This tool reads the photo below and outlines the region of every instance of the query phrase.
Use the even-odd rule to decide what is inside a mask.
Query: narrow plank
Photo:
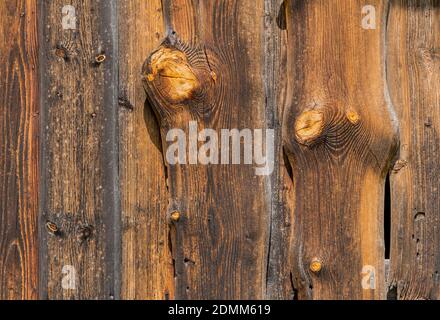
[[[262,1],[203,1],[178,0],[163,1],[164,19],[167,25],[168,38],[147,60],[144,69],[146,90],[159,118],[164,153],[170,144],[165,138],[170,129],[179,128],[189,137],[189,120],[197,121],[198,129],[210,128],[220,135],[220,129],[266,129],[265,97],[263,76],[264,60],[264,49],[262,33],[264,22],[264,6]],[[171,226],[171,242],[175,268],[176,282],[175,299],[256,299],[265,297],[269,226],[269,206],[271,195],[266,177],[256,175],[254,165],[204,165],[200,164],[172,165],[167,161],[169,200],[167,213]]]
[[[391,236],[391,261],[390,290],[396,290],[398,299],[440,299],[440,184],[440,133],[440,1],[436,0],[417,1],[409,0],[397,0],[392,2],[388,25],[388,48],[387,65],[389,86],[393,103],[397,111],[400,123],[400,137],[401,141],[400,154],[391,176],[392,223]]]
[[[300,299],[381,299],[385,297],[383,216],[385,178],[397,146],[397,125],[385,92],[384,37],[387,2],[378,0],[366,1],[325,0],[309,1],[287,1],[288,61],[288,99],[283,121],[283,134],[284,146],[292,171],[293,180],[294,232],[291,243],[293,280]],[[362,24],[362,8],[367,5],[374,6],[376,13],[376,29],[363,29]],[[374,273],[374,281],[369,280]]]
[[[287,53],[286,4],[283,0],[265,0],[264,36],[265,54],[264,70],[266,105],[266,117],[268,127],[275,130],[274,158],[275,162],[274,171],[268,182],[271,191],[270,214],[270,231],[266,287],[266,299],[296,299],[296,289],[292,286],[291,275],[291,263],[292,259],[289,244],[292,233],[292,185],[288,170],[289,165],[286,166],[282,142],[282,118],[285,104],[287,85]]]
[[[66,1],[57,0],[41,2],[44,29],[42,36],[44,73],[43,82],[43,115],[45,123],[43,134],[43,157],[44,164],[41,212],[42,228],[41,246],[43,250],[41,296],[50,299],[110,299],[118,297],[118,232],[118,225],[113,222],[118,219],[117,180],[117,142],[116,137],[117,95],[115,61],[115,1],[91,0],[75,0],[68,3],[71,7],[65,7]],[[76,16],[76,23],[66,18]]]
[[[39,100],[37,21],[37,1],[33,0],[0,1],[0,151],[0,299],[36,299],[38,294],[38,247],[37,238],[38,196],[39,138],[38,134],[39,126]]]
[[[168,237],[169,229],[166,212],[168,201],[164,163],[158,123],[150,105],[146,104],[146,97],[141,78],[142,66],[146,56],[159,45],[164,37],[164,24],[160,0],[145,1],[141,0],[130,0],[119,3],[119,32],[120,36],[119,47],[119,124],[120,132],[119,155],[122,214],[122,286],[121,298],[126,299],[172,299],[174,295],[174,271]]]

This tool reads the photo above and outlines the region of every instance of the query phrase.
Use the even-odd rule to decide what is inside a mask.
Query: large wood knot
[[[321,134],[324,128],[324,115],[322,111],[316,110],[309,110],[303,112],[297,119],[295,123],[295,134],[296,140],[300,143],[305,145],[309,145],[315,141]]]
[[[179,103],[191,98],[194,92],[200,87],[200,83],[195,74],[192,68],[189,64],[186,55],[177,49],[162,47],[152,54],[144,74],[148,82],[156,81],[155,86],[160,89],[167,99],[175,103]]]
[[[177,38],[177,35],[174,34],[167,37],[157,50],[152,53],[145,62],[142,70],[145,87],[151,99],[157,108],[161,109],[181,105],[189,106],[193,109],[197,109],[199,104],[205,104],[211,100],[214,87],[218,81],[218,75],[215,70],[217,67],[217,60],[212,52],[203,46],[195,46],[184,43]]]

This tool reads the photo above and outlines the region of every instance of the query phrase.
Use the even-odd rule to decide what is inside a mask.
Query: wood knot
[[[53,222],[49,221],[46,223],[46,227],[49,233],[56,235],[59,233],[59,229],[57,225]]]
[[[303,112],[297,119],[295,123],[295,135],[296,139],[300,144],[309,145],[313,143],[316,139],[320,137],[324,128],[324,115],[322,111],[316,110],[309,110]]]
[[[200,83],[188,61],[187,56],[182,51],[172,48],[165,47],[163,46],[152,54],[144,70],[144,77],[147,82],[154,82],[154,84],[161,92],[164,97],[175,103],[179,103],[192,98],[194,92],[200,88]]]
[[[79,241],[83,242],[87,240],[92,237],[94,228],[92,227],[94,226],[86,225],[84,226],[80,226],[77,231],[77,237]]]
[[[95,63],[98,64],[98,65],[103,63],[106,59],[106,55],[104,54],[99,54],[95,56]]]
[[[347,119],[353,124],[355,125],[359,123],[360,119],[360,117],[359,115],[356,111],[352,110],[347,110],[346,115]]]
[[[175,211],[171,213],[170,218],[171,222],[177,223],[180,219],[180,213],[176,211]]]
[[[394,172],[392,173],[397,173],[405,167],[407,166],[408,162],[405,160],[401,159],[397,161],[396,162],[394,166],[392,171]]]
[[[314,273],[319,273],[322,269],[322,263],[320,259],[318,258],[313,258],[310,264],[310,270]]]

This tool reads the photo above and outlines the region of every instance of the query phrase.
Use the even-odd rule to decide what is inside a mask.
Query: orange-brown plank
[[[37,231],[38,204],[39,114],[39,101],[37,10],[37,0],[26,0],[10,1],[0,1],[0,299],[36,299],[38,294],[38,254]]]
[[[159,127],[151,106],[145,103],[146,98],[140,75],[145,58],[160,42],[164,36],[164,24],[160,0],[127,0],[119,3],[119,35],[119,127],[120,135],[119,152],[122,223],[122,258],[121,273],[122,287],[121,298],[126,299],[172,299],[174,295],[174,272],[168,237],[168,225],[166,213],[168,202],[164,162],[162,154]]]
[[[286,154],[292,169],[294,210],[292,219],[294,228],[291,245],[292,255],[293,283],[300,299],[385,299],[383,214],[384,216],[384,188],[385,178],[397,145],[397,126],[385,91],[384,38],[387,2],[379,0],[335,0],[295,1],[287,1],[288,65],[288,98],[283,120],[283,137]],[[374,6],[376,13],[376,29],[366,29],[362,28],[363,8],[368,5]]]
[[[266,129],[265,97],[263,76],[264,60],[263,28],[264,24],[264,1],[236,0],[214,1],[169,0],[162,1],[165,19],[169,31],[168,40],[172,43],[177,39],[170,52],[162,45],[145,65],[146,87],[159,119],[165,153],[169,144],[164,141],[168,130],[178,128],[188,134],[189,120],[196,120],[200,129],[211,128],[220,133],[220,129]],[[269,227],[269,200],[271,196],[267,177],[255,176],[255,168],[251,165],[171,165],[167,163],[169,195],[167,214],[171,225],[171,243],[175,264],[176,298],[209,299],[257,299],[265,296]],[[188,89],[199,80],[203,92],[194,99],[185,99],[187,92],[179,92],[177,81],[170,80],[169,85],[161,81],[162,77],[147,76],[155,64],[156,59],[163,51],[171,66],[176,61],[182,64],[183,80],[188,81]],[[197,72],[198,80],[194,80],[191,72]],[[189,58],[188,66],[184,61]],[[176,212],[181,215],[177,219]]]

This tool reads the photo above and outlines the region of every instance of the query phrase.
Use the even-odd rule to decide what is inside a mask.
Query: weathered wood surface
[[[39,127],[38,64],[37,1],[0,1],[0,8],[0,194],[0,299],[36,299],[38,292],[38,244],[37,240],[38,194]]]
[[[149,57],[144,69],[146,88],[159,118],[164,150],[167,150],[166,136],[169,129],[178,128],[189,134],[189,121],[197,120],[199,130],[206,128],[217,130],[224,129],[266,129],[265,99],[263,78],[264,46],[260,31],[263,27],[264,7],[262,1],[203,1],[177,0],[163,1],[164,19],[167,23],[168,39]],[[255,175],[255,168],[250,165],[171,165],[167,163],[169,200],[167,212],[172,231],[171,239],[175,270],[175,298],[208,299],[216,298],[231,299],[264,298],[265,285],[268,249],[268,200],[270,196],[267,178]]]
[[[44,141],[42,181],[44,182],[41,206],[41,249],[42,265],[41,298],[60,299],[111,299],[118,295],[118,274],[115,269],[119,262],[117,241],[119,224],[114,224],[118,211],[116,197],[117,184],[116,173],[118,168],[116,131],[117,101],[114,43],[116,14],[114,1],[80,0],[68,1],[76,10],[76,30],[68,29],[62,25],[64,1],[41,1],[43,61],[43,114],[45,125],[42,133]]]
[[[392,234],[390,289],[396,290],[397,299],[440,299],[440,293],[440,160],[440,1],[436,0],[417,1],[407,0],[392,1],[388,24],[388,49],[387,64],[390,93],[400,121],[400,154],[391,176]]]
[[[384,181],[397,145],[397,124],[385,92],[384,37],[387,8],[385,1],[316,1],[287,1],[288,56],[288,100],[283,121],[283,142],[292,170],[294,190],[294,232],[290,249],[292,253],[293,282],[301,299],[385,299],[383,219],[384,208]],[[367,4],[376,7],[377,25],[376,30],[364,30],[361,25],[362,7]],[[375,270],[375,285],[363,286],[364,270]]]
[[[80,0],[60,1],[0,1],[0,299],[223,299],[383,299],[388,298],[407,299],[440,299],[439,171],[440,80],[440,0],[260,0],[226,0],[206,1],[184,0]],[[178,128],[188,135],[190,120],[197,121],[198,129],[275,129],[274,170],[271,176],[256,176],[254,165],[169,165],[166,159],[168,129]],[[386,282],[384,260],[384,180],[389,171],[391,183],[391,271]],[[362,29],[366,5],[376,8],[376,29]],[[63,27],[66,4],[76,8],[76,30]]]
[[[286,159],[282,143],[282,122],[283,112],[286,104],[287,76],[287,37],[285,9],[285,2],[281,0],[265,0],[264,37],[265,44],[264,53],[264,78],[266,102],[266,115],[267,127],[275,129],[275,143],[274,150],[275,167],[269,181],[270,185],[270,231],[266,281],[266,299],[296,299],[297,295],[292,283],[291,263],[292,259],[289,243],[292,235],[292,191],[293,187],[289,172],[290,167],[285,165]]]
[[[119,152],[122,224],[122,286],[121,299],[174,299],[174,272],[168,237],[169,227],[166,213],[168,202],[165,168],[158,123],[151,106],[145,103],[146,97],[141,78],[142,66],[146,56],[158,46],[165,35],[163,16],[160,0],[131,0],[120,2],[119,7],[119,92],[119,127],[120,133]]]

